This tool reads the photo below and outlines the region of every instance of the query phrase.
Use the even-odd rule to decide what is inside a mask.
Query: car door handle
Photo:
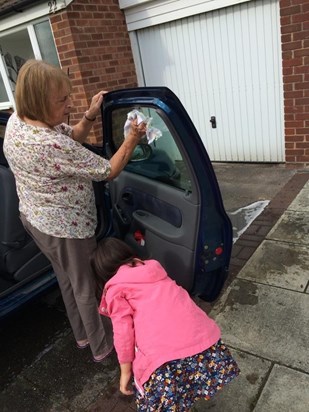
[[[122,201],[130,205],[133,205],[133,194],[128,192],[124,192],[121,197]]]

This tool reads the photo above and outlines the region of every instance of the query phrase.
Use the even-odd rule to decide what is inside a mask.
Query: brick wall
[[[136,86],[137,82],[135,69],[130,42],[123,13],[119,8],[118,0],[75,0],[64,10],[51,16],[51,23],[56,45],[63,70],[69,70],[69,75],[72,81],[73,89],[72,98],[75,106],[70,119],[71,124],[76,123],[87,109],[92,96],[100,90],[111,90]],[[102,140],[102,129],[100,121],[97,121],[89,138],[90,142],[94,143]]]
[[[285,132],[286,158],[286,163],[309,166],[309,0],[280,0],[281,25],[283,68],[284,98]]]

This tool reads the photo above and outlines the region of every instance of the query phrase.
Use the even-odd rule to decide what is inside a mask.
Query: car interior
[[[0,129],[0,208],[1,211],[0,216],[0,294],[1,294],[16,284],[21,282],[25,282],[38,276],[50,268],[50,263],[44,255],[40,251],[34,242],[26,232],[19,218],[18,199],[16,191],[15,180],[3,153],[3,139],[6,126],[2,125]]]

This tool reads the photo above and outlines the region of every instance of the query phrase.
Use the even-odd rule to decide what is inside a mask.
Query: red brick
[[[291,0],[280,0],[280,8],[282,9],[290,7],[292,3],[291,4]]]
[[[289,128],[300,127],[304,127],[304,121],[298,120],[300,121],[286,121],[285,123],[285,127]]]
[[[291,150],[287,149],[286,151],[286,155],[289,156],[289,155],[294,156],[303,156],[304,154],[304,150],[302,149],[295,150],[297,149]]]
[[[295,14],[297,15],[292,15],[292,23],[307,22],[309,21],[309,12],[305,12],[307,13]]]
[[[303,76],[300,74],[296,75],[284,76],[284,82],[289,83],[296,83],[296,82],[298,83],[303,81]]]
[[[282,7],[282,5],[281,4],[280,15],[283,16],[290,16],[301,12],[301,10],[300,6],[294,6],[286,7]]]
[[[299,40],[299,41],[290,42],[282,44],[282,49],[283,51],[287,51],[301,49],[302,47],[302,41]]]
[[[282,34],[291,33],[302,31],[302,27],[300,23],[296,24],[292,24],[281,26],[281,32]]]

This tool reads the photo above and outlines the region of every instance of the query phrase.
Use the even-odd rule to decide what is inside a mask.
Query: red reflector
[[[220,255],[223,253],[223,248],[221,247],[217,247],[215,250],[215,255],[219,256]]]

